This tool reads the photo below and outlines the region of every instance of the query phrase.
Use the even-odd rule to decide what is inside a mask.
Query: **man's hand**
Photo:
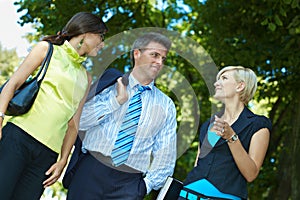
[[[123,84],[121,79],[123,78],[121,76],[119,79],[118,77],[117,83],[118,81],[117,88],[117,97],[116,95],[117,100],[121,105],[125,103],[128,99],[128,94],[126,88],[127,87]]]

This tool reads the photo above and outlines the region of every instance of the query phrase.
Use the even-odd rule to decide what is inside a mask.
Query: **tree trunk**
[[[300,155],[299,157],[300,149],[300,144],[299,146],[300,138],[300,95],[298,91],[298,93],[294,107],[295,109],[294,116],[292,119],[294,120],[292,124],[293,124],[292,135],[291,133],[292,147],[291,152],[292,156],[291,169],[291,178],[292,176],[291,183],[291,199],[293,200],[300,199],[300,189],[299,191],[300,185]]]
[[[288,200],[286,199],[296,200],[300,199],[300,155],[299,157],[300,149],[300,144],[299,146],[300,138],[300,93],[298,93],[295,98],[293,103],[291,104],[291,108],[286,108],[291,110],[291,119],[290,123],[291,129],[285,133],[284,133],[282,145],[280,145],[283,150],[280,154],[279,167],[279,171],[277,177],[278,184],[274,184],[276,188],[273,188],[273,192],[270,193],[268,199],[281,200]]]

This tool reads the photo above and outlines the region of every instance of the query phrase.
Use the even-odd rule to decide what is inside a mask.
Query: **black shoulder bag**
[[[25,81],[19,89],[15,91],[13,98],[11,99],[9,103],[5,114],[8,115],[12,116],[16,116],[24,114],[28,112],[32,106],[38,93],[41,83],[45,75],[48,68],[53,51],[53,46],[49,41],[49,46],[47,54],[43,61],[41,66],[37,74],[32,79],[28,80]],[[8,81],[6,81],[0,88],[0,92],[1,94],[3,88]],[[42,76],[41,74],[42,72],[43,72]],[[41,79],[39,77],[41,75]]]

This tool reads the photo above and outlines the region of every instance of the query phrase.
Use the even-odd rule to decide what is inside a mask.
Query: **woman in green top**
[[[45,187],[49,186],[57,181],[61,174],[65,166],[73,144],[77,136],[78,124],[83,105],[88,92],[91,81],[91,77],[82,65],[87,56],[96,56],[98,51],[103,47],[103,43],[104,35],[108,29],[102,20],[95,15],[85,12],[80,12],[73,16],[63,29],[56,35],[46,37],[34,47],[3,89],[0,98],[0,122],[1,128],[3,122],[8,104],[13,95],[15,90],[19,88],[29,75],[33,73],[40,65],[47,53],[48,45],[49,40],[53,45],[53,52],[47,73],[42,83],[37,97],[32,107],[28,113],[10,118],[5,126],[0,131],[0,192],[1,200],[17,199],[28,200],[40,199]]]

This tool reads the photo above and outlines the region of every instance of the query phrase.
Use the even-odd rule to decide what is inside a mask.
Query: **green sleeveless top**
[[[86,58],[80,56],[67,40],[63,45],[59,46],[53,45],[53,54],[45,77],[42,83],[36,99],[32,107],[29,112],[23,115],[10,118],[8,121],[13,123],[21,128],[34,138],[54,151],[60,153],[64,137],[68,126],[68,122],[76,112],[80,102],[83,98],[88,85],[88,79],[86,71],[82,65],[82,63]]]

